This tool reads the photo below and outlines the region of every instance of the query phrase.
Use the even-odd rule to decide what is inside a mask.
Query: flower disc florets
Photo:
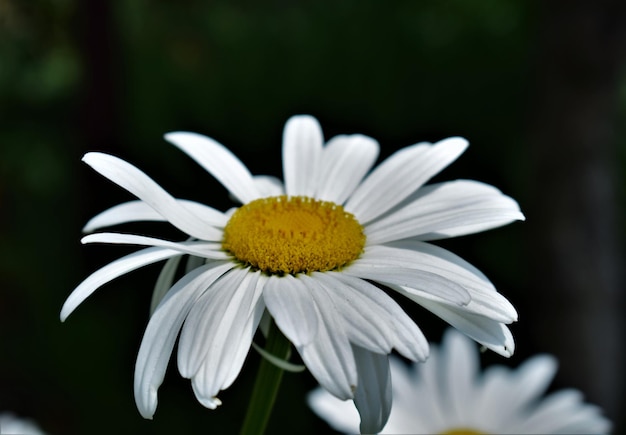
[[[359,257],[363,250],[366,238],[362,227],[352,214],[345,211],[342,206],[333,203],[300,196],[279,196],[255,200],[239,208],[231,217],[224,230],[223,247],[241,262],[270,274],[296,274],[339,269]]]

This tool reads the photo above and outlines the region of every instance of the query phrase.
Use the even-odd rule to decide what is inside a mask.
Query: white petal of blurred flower
[[[532,357],[515,370],[502,366],[492,366],[481,372],[479,364],[479,352],[476,345],[451,327],[445,334],[440,348],[431,344],[431,354],[427,362],[408,365],[395,356],[390,357],[393,405],[387,424],[380,433],[387,434],[397,434],[401,433],[474,435],[487,434],[608,434],[611,428],[611,422],[604,417],[598,407],[583,402],[582,393],[572,389],[561,390],[542,397],[556,373],[557,365],[555,358],[545,354]],[[356,433],[359,429],[359,415],[352,401],[342,401],[320,388],[309,393],[308,402],[311,408],[334,429],[346,433]]]
[[[19,417],[11,412],[3,411],[5,412],[0,412],[0,435],[7,435],[11,434],[18,435],[45,435],[45,433],[37,424],[33,419]]]
[[[146,247],[97,270],[75,289],[62,307],[62,321],[100,286],[130,271],[167,259],[154,291],[151,317],[140,348],[135,371],[135,396],[139,412],[151,419],[157,407],[157,393],[179,334],[178,367],[183,377],[190,378],[198,400],[209,409],[219,405],[218,393],[232,384],[241,369],[264,311],[268,311],[283,334],[293,343],[310,372],[324,388],[341,399],[353,399],[368,412],[361,429],[374,432],[384,425],[390,408],[387,355],[394,349],[416,362],[426,359],[429,345],[418,327],[386,292],[370,282],[376,282],[417,302],[487,347],[509,357],[515,346],[506,325],[518,319],[514,308],[477,269],[455,255],[427,241],[477,232],[525,219],[516,202],[493,187],[475,181],[461,180],[423,187],[428,180],[456,159],[467,148],[467,141],[456,136],[433,144],[423,142],[400,150],[371,171],[380,150],[377,141],[359,134],[337,136],[324,143],[321,127],[314,117],[297,115],[286,122],[283,139],[284,184],[272,177],[253,176],[241,161],[217,141],[195,133],[177,132],[164,136],[214,176],[242,206],[224,213],[197,202],[174,198],[139,169],[118,158],[100,153],[87,153],[83,159],[90,167],[139,198],[106,210],[88,222],[85,231],[135,221],[167,221],[186,234],[186,240],[175,242],[131,234],[97,233],[84,237],[82,243],[109,243],[141,245]],[[188,256],[186,275],[174,284],[174,278],[181,256]]]

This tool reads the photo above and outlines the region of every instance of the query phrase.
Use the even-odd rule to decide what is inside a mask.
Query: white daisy
[[[393,392],[394,404],[388,421],[381,433],[396,434],[403,433],[464,435],[497,434],[605,434],[610,431],[611,423],[601,415],[601,410],[596,406],[584,403],[581,392],[573,389],[562,390],[541,398],[555,374],[557,366],[556,359],[548,355],[538,355],[527,360],[516,371],[503,366],[493,366],[479,373],[479,353],[477,347],[457,331],[449,329],[444,336],[441,350],[431,345],[431,355],[425,363],[406,365],[395,356],[390,358],[393,381]],[[351,401],[341,401],[319,388],[309,394],[308,401],[312,409],[339,432],[354,433],[358,431],[359,421],[358,413]]]
[[[270,177],[254,177],[227,148],[205,136],[184,132],[169,133],[164,137],[191,157],[225,186],[243,206],[225,214],[205,205],[172,197],[139,169],[109,154],[89,153],[82,159],[95,170],[140,199],[108,209],[88,222],[85,231],[140,220],[168,221],[190,237],[187,241],[174,242],[143,236],[115,233],[94,233],[83,238],[82,243],[117,243],[149,246],[97,270],[76,288],[62,307],[61,320],[65,319],[81,302],[102,285],[123,274],[146,265],[168,259],[155,290],[155,307],[140,347],[135,370],[135,399],[141,415],[151,419],[157,406],[157,393],[179,333],[178,366],[181,375],[191,379],[196,398],[205,406],[213,409],[221,403],[216,394],[232,384],[240,371],[263,313],[267,311],[283,334],[292,342],[307,368],[323,387],[340,399],[354,399],[363,413],[363,428],[376,431],[386,420],[390,405],[388,354],[394,349],[416,362],[426,359],[429,345],[416,325],[387,293],[371,282],[379,283],[428,309],[485,346],[508,357],[515,347],[507,325],[518,318],[515,310],[482,273],[462,259],[428,241],[478,232],[523,219],[517,203],[491,186],[466,179],[423,186],[426,182],[458,157],[468,147],[465,139],[454,137],[433,144],[421,143],[399,150],[370,172],[380,150],[376,140],[360,135],[340,135],[325,143],[319,123],[311,116],[295,116],[286,123],[283,139],[284,184]],[[169,289],[174,271],[182,255],[191,255],[186,274]]]

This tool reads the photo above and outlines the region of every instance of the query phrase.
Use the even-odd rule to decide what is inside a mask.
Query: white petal
[[[100,287],[110,281],[122,275],[134,270],[153,263],[167,259],[174,256],[181,255],[179,251],[154,247],[144,249],[128,255],[112,262],[93,273],[88,277],[72,292],[63,305],[60,316],[62,322],[73,312],[75,308]]]
[[[319,311],[320,320],[317,334],[313,341],[305,345],[296,347],[304,363],[311,373],[320,384],[332,394],[341,399],[352,399],[357,385],[357,371],[352,349],[347,336],[337,317],[337,313],[332,304],[327,290],[317,280],[310,278],[305,274],[299,277],[311,291],[315,304],[312,308]]]
[[[81,240],[82,244],[96,243],[127,244],[137,245],[152,246],[176,250],[182,253],[210,259],[221,260],[226,260],[230,258],[221,248],[219,243],[196,241],[178,242],[172,242],[150,237],[118,233],[96,233],[85,236]]]
[[[383,353],[389,353],[389,346],[393,347],[404,356],[411,359],[421,361],[425,360],[428,355],[428,344],[425,337],[414,322],[393,299],[380,289],[362,279],[353,277],[337,272],[313,273],[314,278],[320,280],[327,288],[333,290],[328,292],[337,310],[341,312],[344,327],[351,342],[374,352]]]
[[[524,412],[545,392],[556,373],[557,367],[557,362],[554,357],[547,355],[538,355],[526,361],[512,373],[508,380],[508,387],[509,391],[515,391],[515,394],[510,394],[508,398],[506,408],[502,410],[504,415],[508,410],[510,413],[509,419],[513,418],[517,415]]]
[[[361,224],[367,223],[386,212],[398,204],[420,187],[433,176],[455,160],[467,147],[467,140],[457,137],[453,137],[440,141],[433,145],[422,143],[401,149],[381,163],[363,182],[356,190],[346,204],[346,210],[355,215]]]
[[[513,354],[515,347],[512,335],[507,327],[503,324],[494,320],[465,310],[464,307],[458,307],[440,303],[407,291],[407,290],[397,286],[389,286],[419,304],[447,322],[474,340],[497,353],[504,356],[509,357]]]
[[[179,331],[189,311],[200,294],[210,287],[213,282],[234,265],[229,263],[214,263],[196,269],[179,280],[165,296],[150,319],[143,337],[136,362],[134,386],[135,400],[140,414],[145,418],[151,419],[157,407],[157,391],[163,380],[168,363]]]
[[[414,269],[410,269],[401,264],[395,265],[393,258],[384,259],[384,264],[380,258],[373,259],[363,256],[342,270],[344,273],[353,276],[371,280],[388,285],[393,284],[407,287],[435,295],[457,305],[467,305],[471,300],[470,295],[467,290],[458,284],[440,275],[426,271]]]
[[[252,273],[247,270],[236,270],[225,276],[200,298],[190,313],[181,334],[178,357],[180,373],[187,378],[193,372],[192,384],[194,391],[199,400],[211,400],[222,390],[228,388],[241,370],[262,313],[258,308],[261,287],[256,286],[261,272]],[[195,358],[202,364],[194,371]],[[206,293],[212,293],[208,298]]]
[[[273,275],[269,279],[263,292],[263,296],[266,307],[274,319],[278,327],[287,338],[296,346],[301,346],[311,342],[317,335],[321,321],[309,290],[298,277],[287,275],[280,277]]]
[[[199,134],[187,132],[173,132],[165,135],[165,139],[183,151],[217,179],[224,187],[242,203],[246,203],[261,197],[250,173],[244,164],[228,149],[213,139]]]
[[[420,189],[412,202],[367,226],[365,231],[370,244],[377,244],[405,238],[419,236],[419,240],[433,240],[475,233],[505,225],[514,221],[525,219],[519,208],[517,202],[490,185],[470,180],[458,180],[428,186]]]
[[[263,198],[268,197],[280,196],[285,194],[283,182],[276,177],[263,175],[255,176],[254,175],[253,179],[259,193]]]
[[[145,202],[137,200],[120,204],[104,211],[89,220],[83,229],[83,232],[91,232],[101,228],[130,222],[145,221],[168,221],[163,216]],[[208,206],[192,201],[177,199],[179,207],[185,208],[189,210],[209,225],[223,228],[227,222],[226,216],[222,213]]]
[[[319,163],[323,144],[323,136],[321,128],[317,120],[309,115],[292,116],[286,123],[283,135],[283,168],[286,194],[292,197],[296,195],[314,197],[318,178]]]
[[[202,257],[192,256],[188,256],[187,259],[185,267],[185,273],[187,273],[195,269],[196,268],[201,266],[207,262],[206,258]]]
[[[541,401],[524,421],[520,423],[520,429],[527,433],[582,434],[606,434],[611,433],[611,422],[601,415],[601,410],[596,406],[584,403],[582,393],[572,389],[566,389],[551,394]]]
[[[253,298],[256,302],[253,305],[247,321],[242,331],[241,336],[248,337],[252,340],[263,319],[266,312],[265,305],[261,296],[268,279],[264,274],[259,274]],[[237,349],[231,367],[230,374],[225,377],[224,382],[224,388],[232,384],[240,372],[243,362],[249,351],[251,344],[244,340],[236,340]]]
[[[172,287],[176,272],[183,256],[177,256],[167,260],[162,269],[156,281],[151,300],[150,309],[150,316],[152,314],[167,292]]]
[[[351,343],[356,344],[369,350],[385,354],[390,353],[396,338],[396,333],[388,313],[376,304],[377,303],[348,285],[332,277],[331,273],[322,273],[316,272],[311,276],[318,280],[331,290],[328,294],[338,314],[339,319]],[[384,303],[391,305],[388,299]]]
[[[506,323],[510,323],[517,320],[517,312],[508,300],[498,292],[486,276],[473,266],[454,254],[442,248],[412,239],[392,243],[388,246],[374,246],[368,247],[362,257],[383,264],[387,262],[409,268],[413,268],[433,273],[441,276],[460,285],[470,293],[471,301],[464,307],[470,311]],[[433,300],[445,303],[449,301],[431,293]]]
[[[353,349],[358,373],[358,385],[354,397],[354,402],[361,416],[360,433],[379,433],[387,422],[392,408],[392,384],[388,356],[374,353],[354,345]]]
[[[90,152],[83,157],[83,161],[99,173],[141,199],[165,218],[173,225],[189,235],[202,240],[220,240],[221,231],[207,224],[204,220],[185,207],[180,207],[179,202],[144,173],[132,165],[118,158],[107,154]]]
[[[379,152],[379,145],[375,140],[366,136],[356,134],[348,136],[344,135],[335,137],[329,141],[322,151],[319,183],[315,197],[319,199],[341,204],[349,197],[375,162]]]
[[[449,422],[455,424],[470,423],[474,417],[472,401],[476,400],[475,386],[475,380],[478,374],[480,362],[478,356],[477,345],[455,329],[449,328],[444,334],[441,352],[441,369],[444,375],[441,379],[441,388],[448,400],[450,407],[449,411],[459,420]]]
[[[248,269],[234,269],[217,281],[199,298],[190,312],[181,333],[178,354],[178,367],[182,376],[188,378],[194,376],[200,367],[209,358],[215,369],[218,364],[223,352],[228,353],[226,341],[232,329],[240,333],[248,318],[253,305],[256,301],[251,301],[255,295],[254,288],[258,274],[250,273]],[[241,337],[237,337],[232,340],[232,345]]]
[[[360,418],[352,400],[341,400],[332,395],[322,388],[317,388],[307,395],[307,402],[310,408],[336,431],[351,434],[359,432],[359,426]]]

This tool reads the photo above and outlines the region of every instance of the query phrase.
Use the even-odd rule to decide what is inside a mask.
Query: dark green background
[[[79,162],[85,151],[111,152],[139,166],[175,196],[201,201],[223,210],[231,206],[224,188],[161,137],[170,130],[191,130],[211,136],[232,149],[253,172],[281,176],[280,149],[283,123],[293,114],[308,113],[319,118],[327,138],[340,133],[366,133],[381,142],[381,157],[415,142],[460,135],[470,139],[470,150],[436,179],[473,178],[493,184],[518,200],[529,220],[487,233],[439,243],[457,252],[484,271],[519,310],[520,322],[512,326],[517,342],[517,354],[508,361],[488,353],[483,360],[514,365],[536,352],[558,353],[563,371],[554,386],[587,389],[589,400],[604,406],[617,421],[624,378],[615,366],[622,367],[622,316],[600,309],[606,305],[623,314],[621,277],[623,229],[620,209],[624,142],[625,83],[621,68],[623,9],[614,2],[541,2],[517,0],[429,1],[178,1],[0,1],[0,407],[37,420],[44,429],[55,434],[164,433],[233,433],[239,428],[259,357],[252,351],[238,381],[220,396],[225,405],[212,412],[195,401],[188,381],[180,378],[173,363],[161,389],[154,422],[142,419],[135,408],[132,389],[134,361],[148,317],[148,304],[159,266],[148,267],[117,280],[95,293],[62,325],[58,318],[62,303],[76,285],[91,272],[133,249],[80,245],[81,227],[93,214],[131,197]],[[608,276],[608,282],[593,281],[585,297],[567,295],[567,285],[548,285],[536,266],[560,262],[541,245],[556,221],[548,219],[559,200],[582,192],[542,189],[547,174],[587,162],[585,151],[607,177],[607,187],[598,194],[593,189],[581,212],[580,228],[604,228],[608,234],[589,231],[590,246],[576,245],[583,263],[600,261],[601,273],[593,269],[585,276]],[[306,408],[304,394],[316,385],[309,374],[286,375],[270,425],[269,433],[320,433],[329,429]],[[576,123],[561,119],[575,104],[550,105],[551,83],[568,83],[574,103],[580,95],[606,95]],[[586,124],[601,123],[586,139],[595,146],[582,152],[566,140],[543,135],[554,124],[564,123],[560,133]],[[445,325],[428,312],[402,302],[431,341],[438,341]],[[182,237],[177,231],[153,223],[123,229],[176,239]],[[569,328],[573,319],[589,319],[583,330],[591,335],[586,341]],[[594,385],[599,369],[613,379],[608,391]],[[552,62],[551,53],[570,53],[574,63]],[[572,316],[558,316],[570,302],[584,307]],[[569,352],[568,343],[594,362],[584,364]],[[594,301],[599,310],[585,312],[586,297]],[[577,26],[577,16],[590,16],[589,25]],[[609,339],[594,348],[595,336]],[[577,263],[565,263],[564,270],[576,270]],[[542,152],[546,141],[554,152]]]

